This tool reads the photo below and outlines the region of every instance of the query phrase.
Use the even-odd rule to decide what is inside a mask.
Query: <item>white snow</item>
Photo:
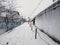
[[[37,35],[37,39],[35,39],[35,28],[34,30],[35,27],[33,25],[33,32],[31,29],[28,23],[27,22],[22,25],[17,27],[10,32],[6,32],[5,34],[0,35],[0,45],[6,45],[7,41],[8,42],[10,43],[7,45],[59,45],[56,43],[52,40],[46,35],[38,30],[39,35],[38,33]]]

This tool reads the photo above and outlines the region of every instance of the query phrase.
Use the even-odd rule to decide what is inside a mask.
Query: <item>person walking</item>
[[[31,17],[28,17],[28,23],[31,29],[32,31],[33,29],[33,27],[32,24],[33,26],[32,21],[30,18]]]

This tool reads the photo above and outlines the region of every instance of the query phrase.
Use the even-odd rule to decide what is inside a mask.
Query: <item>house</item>
[[[40,30],[46,34],[56,42],[60,43],[60,1],[56,1],[56,2],[41,12],[35,17],[35,23],[36,27],[38,27],[40,29],[42,29]]]

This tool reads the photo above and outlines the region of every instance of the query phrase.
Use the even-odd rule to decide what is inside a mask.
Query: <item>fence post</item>
[[[37,37],[37,27],[35,30],[35,40]]]

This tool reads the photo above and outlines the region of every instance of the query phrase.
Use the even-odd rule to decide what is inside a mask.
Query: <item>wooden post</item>
[[[35,40],[37,37],[37,27],[35,30]]]

